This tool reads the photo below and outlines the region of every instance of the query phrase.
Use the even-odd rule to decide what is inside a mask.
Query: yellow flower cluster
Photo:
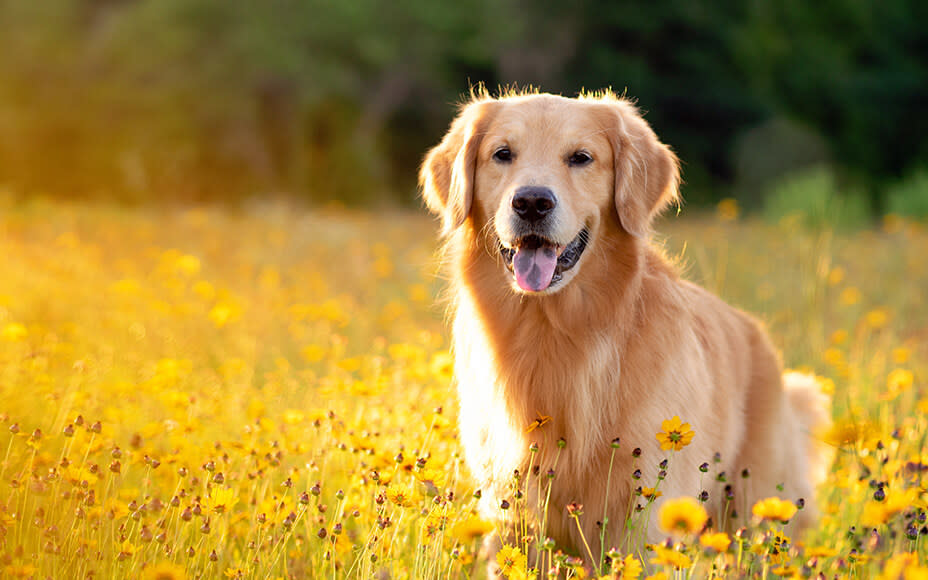
[[[676,415],[642,433],[615,433],[602,451],[615,459],[613,471],[589,476],[634,491],[628,505],[607,513],[591,499],[548,492],[572,463],[572,445],[553,409],[528,409],[535,419],[513,428],[525,438],[527,465],[509,483],[510,494],[489,515],[462,459],[446,329],[432,302],[438,291],[433,224],[424,215],[398,212],[387,220],[373,213],[336,210],[230,211],[212,207],[164,212],[109,207],[36,205],[5,207],[0,224],[0,568],[3,578],[420,578],[479,577],[487,564],[479,549],[495,518],[511,525],[492,561],[508,578],[573,577],[748,577],[762,570],[782,576],[916,578],[925,575],[926,479],[928,475],[928,350],[924,330],[928,305],[916,290],[928,287],[928,231],[909,222],[890,235],[873,232],[836,236],[756,222],[731,200],[716,208],[723,224],[681,220],[671,226],[668,247],[678,252],[685,237],[706,250],[691,258],[737,303],[760,306],[785,359],[818,375],[822,391],[834,397],[834,426],[812,435],[837,454],[817,492],[821,520],[805,537],[792,540],[782,534],[803,504],[790,490],[768,490],[756,505],[743,505],[739,473],[719,473],[691,442],[706,435]],[[700,499],[670,497],[664,478],[702,464]],[[735,513],[707,513],[702,499],[723,497],[733,488]],[[551,529],[550,516],[564,513],[569,501],[574,513],[569,532]],[[652,446],[668,452],[660,465],[649,465],[636,448]],[[647,530],[658,530],[670,538],[646,552]],[[547,536],[580,535],[571,551]],[[554,450],[528,446],[564,437]],[[529,520],[538,505],[549,519]]]

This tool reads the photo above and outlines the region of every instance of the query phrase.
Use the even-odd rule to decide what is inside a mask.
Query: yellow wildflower
[[[30,564],[24,564],[20,565],[8,564],[1,569],[5,577],[14,578],[33,578],[36,573],[36,567]]]
[[[829,548],[822,546],[818,546],[810,548],[806,551],[806,555],[811,558],[813,557],[820,558],[828,558],[836,556],[839,552],[833,548]]]
[[[532,421],[524,432],[529,433],[537,429],[539,429],[551,421],[551,417],[536,412],[537,417]]]
[[[920,565],[918,554],[913,552],[896,554],[887,560],[881,573],[878,577],[878,580],[911,580],[928,578],[928,568]]]
[[[663,495],[660,491],[653,488],[647,487],[642,487],[641,490],[641,495],[646,499],[651,500],[655,500]]]
[[[877,436],[878,431],[871,423],[864,421],[856,421],[845,420],[845,421],[836,421],[824,436],[826,443],[836,446],[852,445],[856,443],[866,444],[866,442]]]
[[[136,550],[136,546],[128,540],[123,540],[119,545],[119,556],[123,558],[130,557],[135,554]]]
[[[431,467],[426,467],[414,472],[415,478],[421,483],[425,485],[431,492],[436,493],[445,486],[447,477],[446,472],[440,469]]]
[[[467,518],[456,523],[451,530],[451,535],[463,543],[468,543],[492,531],[494,527],[492,523],[475,515],[472,515]]]
[[[185,580],[187,576],[185,568],[168,561],[164,561],[144,568],[141,577],[142,580]]]
[[[386,490],[386,497],[393,503],[401,507],[411,507],[418,502],[418,498],[413,490],[410,489],[393,482]]]
[[[864,525],[874,527],[886,523],[895,516],[907,509],[911,507],[918,498],[918,490],[913,488],[908,488],[904,490],[892,489],[887,492],[883,501],[869,501],[864,507],[864,511],[861,517],[861,521]]]
[[[315,363],[323,360],[327,352],[325,348],[317,344],[309,344],[302,348],[300,352],[304,359],[311,363]]]
[[[855,287],[847,287],[839,294],[839,303],[844,306],[850,306],[858,303],[861,299],[862,295],[859,289]]]
[[[232,489],[227,487],[225,488],[215,488],[211,489],[209,494],[205,500],[205,507],[212,512],[219,514],[227,512],[233,508],[238,501],[237,493]]]
[[[421,537],[422,543],[427,543],[438,534],[446,529],[448,524],[451,510],[447,504],[434,507],[428,514],[423,523],[423,533]]]
[[[663,421],[661,427],[662,430],[656,434],[656,438],[660,443],[663,450],[673,450],[678,451],[690,444],[694,436],[694,431],[692,431],[689,423],[682,423],[679,416],[674,416],[672,419]]]
[[[0,330],[0,337],[9,342],[16,342],[24,340],[28,334],[28,330],[23,324],[17,323],[7,323]]]
[[[659,524],[661,529],[669,533],[683,535],[700,532],[708,519],[708,515],[705,509],[695,498],[685,496],[666,500],[661,506],[659,512]]]
[[[841,283],[844,279],[846,273],[844,268],[840,266],[835,266],[837,267],[832,268],[828,274],[827,281],[830,286],[834,286]]]
[[[682,553],[672,549],[666,548],[662,546],[655,546],[656,556],[649,561],[654,564],[671,566],[677,569],[685,569],[691,567],[692,563],[689,557]]]
[[[502,573],[510,578],[517,576],[524,576],[526,572],[527,560],[527,556],[521,553],[519,547],[504,546],[497,554],[496,559]]]
[[[752,513],[757,517],[764,520],[787,522],[795,515],[797,508],[790,500],[783,500],[777,497],[770,497],[756,502],[752,509]]]
[[[896,369],[891,372],[887,378],[887,387],[890,393],[898,393],[908,389],[913,385],[914,379],[913,373],[911,371],[904,369]]]
[[[874,329],[879,329],[885,327],[889,319],[889,311],[885,308],[877,308],[867,312],[865,319],[868,325]]]
[[[796,578],[800,577],[799,574],[799,570],[796,566],[790,565],[782,565],[772,569],[773,573],[781,577]]]
[[[629,554],[624,559],[619,562],[618,571],[620,572],[618,576],[618,580],[637,580],[641,575],[643,571],[643,566],[636,556]]]
[[[731,540],[727,533],[716,533],[708,532],[701,535],[699,541],[703,547],[714,550],[717,552],[726,552],[731,543]]]
[[[452,356],[446,350],[433,355],[430,364],[430,371],[433,376],[443,381],[447,381],[452,378],[454,369],[454,364]]]
[[[911,356],[911,349],[904,347],[898,347],[893,349],[891,353],[893,362],[896,364],[906,364]]]

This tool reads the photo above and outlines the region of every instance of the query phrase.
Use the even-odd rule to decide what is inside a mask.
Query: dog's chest
[[[492,328],[464,303],[459,305],[454,324],[454,346],[461,407],[461,433],[472,466],[475,470],[511,474],[513,469],[523,468],[531,462],[528,449],[534,442],[542,448],[535,456],[535,462],[550,463],[557,454],[557,441],[563,438],[571,450],[560,459],[562,468],[567,462],[580,464],[615,436],[605,432],[606,414],[617,415],[619,404],[620,359],[616,346],[607,336],[589,332],[582,336],[574,336],[532,321],[504,329]]]

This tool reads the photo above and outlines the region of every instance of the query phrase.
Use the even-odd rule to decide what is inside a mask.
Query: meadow
[[[137,209],[36,200],[16,203],[0,200],[0,575],[5,578],[484,578],[479,546],[494,525],[476,514],[475,490],[461,459],[434,223],[423,211],[315,209],[268,202],[230,210],[217,206]],[[866,229],[839,232],[789,216],[774,224],[745,216],[728,200],[713,211],[662,218],[660,240],[688,276],[765,321],[787,367],[812,372],[833,400],[834,427],[818,435],[835,450],[835,460],[818,495],[823,517],[805,537],[786,537],[783,524],[801,504],[796,497],[743,508],[744,522],[725,532],[706,531],[699,501],[669,501],[659,510],[659,482],[643,482],[638,512],[666,520],[668,542],[635,550],[619,545],[608,560],[592,563],[585,553],[565,553],[539,536],[505,547],[497,563],[508,578],[563,577],[684,578],[727,577],[927,578],[925,475],[928,471],[928,228],[892,215]],[[750,474],[717,474],[707,457],[706,492],[723,493],[727,481]],[[634,453],[619,444],[613,453]]]

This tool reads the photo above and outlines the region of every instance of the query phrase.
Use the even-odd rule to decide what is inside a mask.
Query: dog
[[[667,536],[656,526],[656,513],[636,531],[628,526],[635,504],[646,504],[637,488],[659,484],[663,499],[709,491],[706,507],[716,527],[742,525],[756,500],[774,495],[805,503],[791,523],[794,534],[815,520],[814,485],[824,477],[826,457],[812,434],[829,420],[828,402],[808,375],[784,375],[774,348],[758,321],[680,276],[676,268],[649,239],[653,217],[678,199],[679,159],[655,134],[630,100],[607,91],[570,98],[540,93],[513,93],[494,98],[483,90],[463,106],[441,142],[428,153],[419,172],[420,189],[427,208],[440,217],[448,277],[460,431],[466,461],[482,493],[480,510],[500,523],[497,542],[516,542],[528,530],[584,557],[601,558],[600,545],[615,546],[633,536],[654,544]],[[670,453],[656,437],[663,421],[677,416],[692,425],[692,443]],[[730,488],[699,471],[705,461],[724,476]],[[519,502],[534,523],[524,524],[511,507]]]

